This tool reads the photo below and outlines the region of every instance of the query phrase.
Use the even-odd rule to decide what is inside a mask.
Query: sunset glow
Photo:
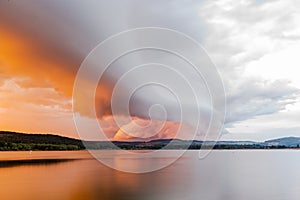
[[[0,58],[1,62],[0,75],[0,95],[1,99],[0,104],[0,126],[1,130],[13,131],[31,133],[53,133],[78,138],[72,114],[72,92],[75,75],[72,70],[68,70],[67,63],[50,59],[42,54],[37,52],[37,46],[30,43],[23,37],[17,36],[12,33],[1,31],[0,38]],[[105,127],[104,131],[109,139],[114,140],[143,140],[169,138],[175,137],[177,131],[178,131],[180,124],[175,122],[167,122],[161,127],[157,121],[148,128],[149,133],[142,129],[143,134],[150,134],[150,129],[157,128],[162,128],[157,134],[146,136],[142,138],[132,136],[139,133],[126,133],[114,122],[113,117],[109,116],[99,118],[99,123]],[[105,92],[102,86],[96,94],[100,94],[101,98],[106,97],[102,94],[109,94],[109,91]],[[135,120],[147,123],[148,120],[135,118]],[[127,124],[127,130],[133,125]],[[129,120],[123,124],[129,123]],[[100,102],[99,100],[96,105]]]
[[[201,44],[215,65],[225,87],[216,93],[218,97],[213,106],[220,106],[222,102],[218,95],[220,91],[226,92],[226,116],[222,116],[218,110],[213,110],[217,117],[215,125],[225,127],[220,131],[224,140],[255,140],[260,141],[270,138],[299,135],[299,82],[297,77],[299,61],[299,13],[294,11],[294,3],[279,0],[274,2],[254,1],[247,1],[234,5],[229,2],[194,2],[183,11],[179,9],[182,3],[166,4],[165,8],[171,11],[168,15],[162,11],[152,12],[161,6],[154,2],[145,4],[143,13],[131,3],[106,4],[94,1],[83,3],[77,0],[71,8],[66,2],[58,3],[47,2],[35,3],[27,1],[2,1],[0,7],[0,130],[14,131],[30,133],[51,133],[79,138],[73,118],[72,98],[75,78],[82,63],[97,45],[111,37],[122,32],[143,27],[160,27],[181,32]],[[212,102],[203,82],[199,81],[195,71],[180,59],[176,58],[168,60],[171,56],[161,52],[148,50],[129,54],[115,61],[105,73],[104,77],[100,80],[93,103],[86,103],[87,95],[83,91],[75,102],[81,106],[75,113],[85,118],[87,128],[94,108],[99,122],[110,140],[132,140],[138,131],[143,138],[172,138],[180,125],[187,126],[195,117],[180,124],[180,116],[175,97],[165,89],[152,86],[134,94],[130,106],[132,118],[148,121],[150,105],[160,104],[165,106],[168,115],[164,127],[153,136],[152,130],[146,128],[147,132],[139,131],[128,121],[120,126],[112,122],[111,97],[115,85],[125,74],[129,76],[120,87],[120,92],[126,94],[136,85],[146,81],[153,81],[170,84],[182,94],[182,104],[188,108],[186,113],[197,116],[196,108],[202,108],[200,126],[210,127]],[[144,38],[133,35],[122,42],[105,49],[109,55]],[[187,81],[194,83],[198,100],[193,102],[192,96],[183,84]],[[170,47],[179,47],[190,54],[190,49],[184,49],[187,43],[175,44],[169,41]],[[142,65],[156,62],[173,67],[172,73],[161,65]],[[213,80],[210,85],[215,85],[215,79],[208,73],[207,80]],[[186,129],[186,139],[191,138],[190,129]],[[91,77],[87,76],[85,80],[88,86]],[[117,16],[107,10],[113,10],[119,13]],[[130,71],[137,66],[143,66],[138,70]],[[124,133],[124,126],[131,130]],[[125,112],[121,111],[116,114],[121,116]],[[196,54],[190,57],[196,58],[200,55]],[[154,120],[162,120],[157,115]],[[179,81],[182,74],[185,79]],[[242,12],[244,17],[238,17]],[[153,41],[160,38],[155,36]],[[176,70],[181,72],[176,75]],[[160,40],[159,44],[166,40]]]

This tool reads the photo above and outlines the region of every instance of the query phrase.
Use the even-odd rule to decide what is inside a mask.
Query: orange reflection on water
[[[73,200],[90,199],[141,199],[141,193],[144,193],[151,187],[146,180],[149,179],[150,174],[141,175],[124,173],[111,169],[103,165],[98,161],[93,159],[87,151],[65,152],[56,152],[51,152],[21,152],[0,152],[0,193],[1,199],[69,199]],[[28,161],[36,159],[42,162],[26,163]],[[53,162],[48,161],[52,159],[61,161]],[[9,160],[10,164],[3,164]],[[15,162],[18,160],[23,160],[20,162]]]

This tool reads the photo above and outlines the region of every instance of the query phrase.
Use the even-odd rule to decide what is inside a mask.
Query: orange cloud
[[[30,87],[34,85],[40,87],[52,85],[55,89],[63,92],[66,96],[71,96],[74,79],[75,78],[76,66],[78,66],[78,61],[77,63],[61,55],[63,58],[58,59],[59,55],[52,51],[48,51],[46,46],[45,50],[36,43],[33,43],[27,40],[29,39],[15,34],[11,32],[5,31],[0,27],[0,63],[2,71],[2,74],[15,77],[31,77],[30,83],[29,80],[26,85],[22,85]],[[70,66],[75,66],[73,68]]]
[[[23,10],[21,2],[16,5],[1,2],[0,11],[0,124],[0,129],[27,132],[51,132],[76,137],[77,135],[72,117],[71,98],[76,73],[83,59],[89,51],[89,45],[93,46],[91,41],[85,41],[86,46],[83,51],[80,46],[81,43],[77,41],[80,37],[80,33],[68,30],[64,24],[58,22],[55,16],[47,16],[34,4],[26,5]],[[148,126],[150,121],[145,119],[133,118],[133,121],[118,116],[122,123],[117,125],[111,114],[110,103],[111,89],[109,80],[102,80],[101,85],[97,88],[96,99],[95,103],[100,120],[100,124],[108,138],[114,140],[144,140],[177,137],[176,134],[180,128],[186,132],[190,132],[190,128],[186,125],[174,122],[168,122],[154,121]],[[86,95],[83,90],[78,103],[81,105],[80,114],[88,116],[95,105],[91,104],[87,105],[85,102]],[[41,20],[37,19],[36,16],[45,17]],[[136,127],[137,123],[143,127]],[[34,14],[30,13],[33,9]],[[69,21],[66,17],[65,21]]]
[[[58,133],[73,137],[77,137],[74,125],[72,118],[71,105],[70,99],[61,94],[52,88],[24,88],[19,85],[16,80],[21,81],[15,78],[7,79],[1,87],[0,85],[0,129],[5,130],[35,133]]]
[[[193,128],[186,124],[177,122],[152,120],[137,118],[139,117],[134,117],[132,121],[120,127],[118,131],[111,140],[119,140],[142,141],[146,141],[158,139],[169,139],[173,138],[184,139],[192,139],[193,135]]]
[[[26,35],[22,37],[22,32],[16,32],[4,30],[0,25],[0,63],[1,67],[0,76],[0,128],[4,130],[8,130],[28,132],[36,132],[55,133],[62,134],[78,138],[72,118],[71,96],[77,68],[80,66],[80,60],[74,56],[71,56],[56,48],[51,49],[48,44],[34,42],[34,40]],[[189,134],[192,129],[186,125],[175,122],[150,121],[150,120],[133,117],[131,122],[128,118],[117,116],[119,122],[121,119],[121,125],[116,123],[111,115],[110,102],[111,88],[104,82],[97,88],[95,105],[98,110],[99,122],[106,136],[111,140],[147,140],[178,137],[175,135],[180,129]],[[83,107],[80,113],[89,116],[88,112],[93,105],[88,105],[89,107]],[[82,94],[80,104],[84,105],[85,94]]]
[[[71,65],[68,60],[64,61],[61,59],[53,59],[53,53],[42,49],[37,42],[31,42],[25,37],[19,35],[23,33],[14,32],[7,30],[0,26],[0,108],[1,112],[0,119],[0,129],[5,130],[28,132],[39,132],[63,134],[68,136],[77,137],[72,117],[71,98],[74,76],[72,70],[67,69],[63,66]]]

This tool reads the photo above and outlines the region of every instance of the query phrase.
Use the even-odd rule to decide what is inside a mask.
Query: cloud
[[[71,100],[52,88],[42,87],[22,87],[20,83],[25,79],[20,79],[13,77],[9,79],[6,79],[0,89],[0,113],[1,111],[0,120],[0,126],[2,130],[7,130],[33,133],[58,133],[74,137],[75,129],[72,118],[71,107]]]
[[[233,134],[228,134],[228,137],[224,135],[221,139],[231,138],[229,139],[249,140],[249,139],[261,141],[267,140],[271,138],[276,138],[290,136],[294,136],[299,137],[300,126],[299,125],[300,109],[299,100],[298,98],[297,103],[290,105],[286,106],[286,109],[271,115],[267,115],[257,116],[251,119],[246,120],[235,123],[233,127],[229,127],[228,130]]]
[[[42,114],[37,110],[41,109],[44,110],[56,104],[61,105],[61,96],[50,97],[45,95],[49,93],[54,94],[59,93],[67,98],[71,97],[73,84],[76,72],[81,62],[90,50],[101,41],[112,34],[129,28],[125,19],[129,9],[123,9],[128,6],[128,2],[121,3],[113,2],[108,4],[107,2],[91,1],[84,3],[81,1],[73,1],[71,8],[67,2],[38,2],[33,3],[29,1],[15,2],[2,1],[0,7],[0,19],[1,23],[0,32],[0,52],[1,68],[6,76],[1,83],[7,82],[2,92],[5,96],[6,100],[2,101],[2,105],[9,108],[15,114],[28,109],[32,109],[32,113]],[[98,94],[97,101],[99,116],[109,114],[110,104],[109,92],[107,84]],[[15,93],[9,93],[5,88],[11,87]],[[110,10],[116,10],[118,15],[113,14]],[[23,108],[17,112],[14,108]],[[13,80],[9,80],[12,76],[17,78]],[[11,99],[14,99],[16,103],[12,103]],[[106,24],[109,18],[110,23]],[[56,110],[57,114],[61,113]],[[112,130],[116,129],[111,127]]]
[[[112,139],[113,140],[117,140],[144,141],[148,141],[158,139],[170,139],[174,138],[185,139],[189,139],[193,138],[193,129],[186,124],[182,124],[177,122],[156,121],[158,120],[152,121],[144,119],[134,118],[131,122],[125,125],[121,126]]]
[[[274,52],[267,54],[259,59],[250,62],[246,65],[245,69],[245,73],[251,75],[271,80],[275,80],[282,79],[290,81],[293,86],[299,88],[300,82],[298,76],[297,69],[300,64],[300,59],[298,53],[300,50],[300,42],[295,41],[294,43]]]
[[[82,61],[97,44],[112,35],[127,29],[145,26],[155,26],[175,29],[191,36],[204,45],[209,54],[219,70],[224,82],[228,101],[227,106],[228,113],[226,121],[228,127],[261,115],[270,115],[285,110],[286,106],[296,101],[299,85],[295,85],[296,78],[287,76],[283,77],[279,69],[276,76],[271,77],[266,75],[274,68],[278,69],[285,68],[288,64],[290,72],[294,70],[294,65],[297,55],[283,57],[299,50],[299,1],[295,0],[253,1],[249,0],[237,1],[177,1],[162,2],[157,0],[148,2],[131,0],[127,1],[100,1],[92,0],[88,1],[74,0],[71,6],[68,1],[34,2],[27,0],[21,1],[0,1],[0,86],[6,99],[0,102],[9,109],[23,108],[44,111],[54,109],[57,113],[66,112],[70,121],[72,117],[69,102],[71,100],[73,85],[76,73]],[[207,129],[212,112],[209,95],[205,89],[203,81],[198,81],[194,71],[181,61],[177,59],[173,60],[166,54],[150,52],[136,52],[115,62],[105,74],[98,89],[96,96],[97,113],[106,132],[113,138],[119,127],[115,125],[107,115],[111,114],[111,93],[118,80],[134,66],[150,62],[154,58],[158,61],[172,66],[189,79],[192,84],[197,85],[197,92],[203,115],[202,122]],[[156,66],[149,66],[128,75],[123,81],[120,88],[124,94],[143,81],[147,80],[168,83],[184,97],[182,101],[187,108],[187,113],[195,113],[195,102],[190,101],[191,93],[178,75],[160,69]],[[175,97],[169,92],[159,87],[145,87],[144,90],[137,91],[130,101],[131,115],[140,117],[144,120],[149,118],[149,110],[153,104],[160,104],[165,106],[168,116],[167,121],[180,121]],[[89,117],[91,107],[85,108],[86,93],[82,92],[80,101],[82,105],[81,114]],[[164,112],[157,112],[151,116],[160,121],[164,116]],[[189,52],[182,43],[177,43],[184,51]],[[131,123],[126,121],[123,126],[131,127]],[[125,114],[121,107],[117,114]],[[267,65],[271,66],[263,72],[262,68]],[[141,134],[134,128],[129,130]],[[284,77],[289,80],[278,80]],[[6,89],[11,87],[11,93]],[[12,103],[11,97],[17,103]],[[117,50],[117,45],[112,50]],[[132,37],[133,42],[137,39]]]
[[[298,15],[295,9],[300,7],[298,1],[279,1],[263,2],[259,3],[255,1],[248,0],[237,2],[229,0],[230,1],[207,1],[198,13],[206,23],[207,29],[209,33],[204,41],[206,47],[213,60],[215,61],[221,73],[224,80],[228,102],[227,107],[228,114],[227,119],[227,126],[261,115],[269,115],[284,110],[286,105],[295,102],[299,91],[300,85],[296,86],[292,83],[290,78],[287,79],[279,73],[276,79],[270,79],[270,76],[265,76],[262,72],[262,67],[267,67],[265,74],[272,74],[275,70],[285,69],[286,65],[291,69],[291,65],[295,60],[295,56],[292,60],[275,53],[286,48],[290,48],[292,44],[299,43],[295,30],[299,27]],[[280,64],[274,65],[277,59],[281,59]],[[288,36],[288,32],[294,32],[293,36]],[[265,62],[267,58],[273,62]],[[257,73],[249,73],[251,70]],[[286,73],[291,73],[292,70]]]
[[[297,93],[299,93],[299,90],[290,86],[289,82],[285,81],[263,81],[255,79],[250,79],[240,84],[236,87],[231,89],[231,93],[228,94],[228,103],[230,107],[228,109],[229,111],[227,119],[227,123],[234,123],[261,115],[266,115],[275,113],[281,110],[284,110],[286,105],[296,102]]]
[[[59,105],[67,110],[71,109],[71,101],[52,88],[51,87],[47,88],[39,87],[22,87],[22,85],[17,83],[20,82],[22,83],[22,78],[21,80],[19,79],[13,78],[5,81],[5,82],[0,89],[1,94],[2,98],[0,105],[3,107],[8,108],[14,107],[15,108],[19,105],[21,109],[23,104],[35,104],[44,106]],[[18,102],[18,104],[14,105],[11,104],[11,102]]]

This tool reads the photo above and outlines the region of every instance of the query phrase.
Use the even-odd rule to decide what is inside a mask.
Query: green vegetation
[[[80,150],[80,147],[76,145],[68,145],[62,144],[58,145],[54,144],[35,144],[29,143],[31,144],[19,143],[6,143],[0,142],[0,151],[18,151],[37,150]]]
[[[111,142],[107,141],[83,141],[71,138],[48,134],[26,134],[11,132],[0,132],[0,151],[26,151],[33,150],[31,151],[40,150],[82,150],[86,149],[99,150],[113,150],[117,149],[134,150],[142,150],[171,149],[177,150],[180,149],[204,149],[211,148],[212,144],[214,149],[276,149],[295,148],[299,148],[300,144],[300,138],[291,137],[287,138],[282,138],[274,140],[270,140],[265,142],[253,142],[249,141],[244,142],[236,141],[221,141],[217,142],[207,141],[206,142],[200,141],[190,141],[166,139],[156,140],[145,142],[137,142],[115,141]]]
[[[26,134],[11,132],[0,132],[0,151],[11,151],[44,150],[80,150],[85,149],[84,146],[80,140],[73,139],[71,138],[54,135],[46,134]]]

